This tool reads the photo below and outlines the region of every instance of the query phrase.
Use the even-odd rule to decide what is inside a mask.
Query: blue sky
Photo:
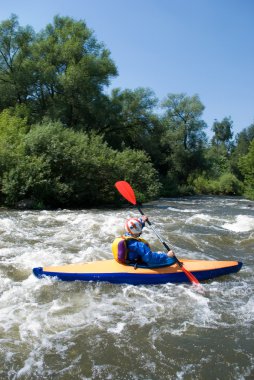
[[[103,42],[110,51],[119,73],[118,77],[112,80],[111,88],[134,89],[138,87],[150,87],[161,101],[170,93],[186,93],[189,97],[197,93],[205,107],[203,118],[208,125],[208,134],[214,119],[220,120],[231,115],[235,134],[252,124],[254,119],[254,0],[45,0],[41,1],[31,0],[10,0],[2,2],[0,9],[0,21],[7,19],[13,13],[17,15],[21,26],[30,25],[38,32],[52,22],[55,15],[70,16],[77,20],[83,19],[89,28],[93,30],[98,41]]]

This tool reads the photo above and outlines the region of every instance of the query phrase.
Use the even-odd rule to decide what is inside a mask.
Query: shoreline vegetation
[[[136,211],[136,206],[133,206],[126,202],[117,202],[106,204],[100,204],[91,206],[77,207],[51,207],[47,206],[45,207],[41,207],[36,204],[34,200],[28,199],[24,199],[16,205],[12,207],[0,205],[0,212],[31,211],[60,211],[67,210],[71,211],[94,210],[117,210],[132,209]],[[239,200],[246,202],[246,207],[250,209],[254,208],[253,200],[247,198],[243,196],[229,195],[210,195],[197,194],[193,195],[187,195],[171,197],[159,197],[143,203],[138,202],[140,206],[146,209],[155,209],[160,206],[153,204],[153,201],[157,203],[166,199],[173,202],[178,201],[203,200],[204,202],[211,198],[226,199],[234,199]]]
[[[150,88],[138,88],[134,90],[115,88],[108,95],[105,90],[118,72],[107,48],[97,40],[84,21],[58,16],[39,33],[35,33],[31,26],[20,26],[17,15],[12,15],[0,24],[0,206],[11,208],[47,209],[97,207],[112,205],[121,206],[123,202],[113,187],[117,180],[125,180],[131,183],[139,200],[145,202],[162,197],[174,197],[196,195],[235,195],[254,200],[254,124],[249,125],[234,137],[233,132],[233,122],[230,116],[225,116],[221,121],[215,120],[212,126],[213,136],[209,139],[206,133],[207,125],[201,117],[205,108],[198,95],[174,94],[169,92],[161,102]]]

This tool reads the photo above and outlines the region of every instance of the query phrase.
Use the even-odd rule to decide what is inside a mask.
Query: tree
[[[104,97],[103,92],[104,86],[107,86],[111,77],[116,76],[117,72],[116,68],[113,62],[110,58],[110,52],[101,44],[97,42],[93,34],[87,27],[84,21],[74,21],[72,18],[55,16],[53,24],[47,25],[45,29],[38,35],[32,47],[31,65],[33,65],[33,73],[35,79],[31,95],[36,107],[35,111],[40,113],[41,117],[47,115],[54,120],[58,119],[69,126],[82,128],[88,130],[97,128],[98,124],[97,112]]]
[[[241,132],[237,134],[234,142],[232,148],[230,158],[230,166],[232,173],[233,173],[241,180],[243,180],[243,175],[239,167],[239,161],[241,157],[247,154],[249,149],[250,145],[254,138],[254,123],[247,128],[243,129]]]
[[[241,155],[245,155],[248,153],[249,147],[251,143],[254,139],[254,124],[251,124],[248,128],[244,128],[241,132],[237,134],[234,145],[234,149],[233,151],[234,155],[238,156],[239,158]]]
[[[198,177],[194,179],[194,190],[200,193],[200,192],[214,194],[241,194],[242,188],[242,184],[236,174],[232,169],[231,160],[230,162],[233,145],[232,139],[233,135],[232,128],[233,123],[230,118],[225,117],[221,122],[215,120],[212,127],[214,134],[209,145],[206,148],[204,156],[204,169]]]
[[[4,198],[3,191],[3,179],[6,173],[18,164],[23,156],[23,147],[22,142],[29,128],[28,127],[26,118],[17,115],[14,110],[8,109],[0,113],[0,199],[3,203]]]
[[[232,147],[233,130],[232,132],[232,129],[233,123],[230,117],[226,117],[220,122],[216,120],[213,124],[212,129],[214,133],[214,135],[212,139],[212,145],[216,146],[217,147],[221,147],[221,146],[226,149],[227,155]]]
[[[151,89],[147,88],[139,88],[132,90],[127,89],[122,91],[118,88],[113,90],[109,99],[108,110],[104,115],[105,121],[104,127],[100,129],[100,132],[105,134],[105,138],[112,147],[122,150],[126,147],[146,150],[150,134],[152,131],[156,122],[157,118],[154,111],[158,101]]]
[[[204,138],[204,134],[203,130],[207,126],[201,118],[204,108],[204,106],[197,95],[189,97],[184,94],[169,94],[166,99],[162,103],[162,108],[166,110],[165,113],[165,122],[168,126],[175,134],[178,138],[178,140],[184,150],[194,150],[203,144]]]
[[[28,101],[30,85],[32,80],[32,74],[28,66],[27,61],[29,57],[31,44],[34,38],[34,30],[30,27],[23,28],[19,26],[17,16],[13,15],[7,20],[0,23],[0,101],[0,110],[2,110],[6,107],[13,106],[17,103],[21,103]]]
[[[135,189],[135,192],[139,201],[143,202],[147,200],[152,199],[160,194],[161,186],[159,182],[158,173],[154,168],[148,155],[142,151],[135,150],[129,149],[125,149],[124,151],[116,153],[115,161],[116,167],[117,179],[121,178],[126,180],[133,184]]]
[[[7,109],[0,113],[0,182],[3,175],[4,171],[8,169],[11,165],[15,165],[19,159],[19,155],[22,151],[22,142],[24,137],[29,129],[26,118],[23,118],[15,114],[15,110]]]
[[[197,95],[189,97],[184,94],[169,94],[162,104],[162,107],[165,111],[162,120],[164,127],[164,132],[161,137],[160,142],[164,158],[164,171],[167,166],[167,183],[166,187],[171,187],[173,192],[178,192],[179,186],[185,186],[187,182],[188,177],[193,175],[197,171],[202,170],[204,162],[203,158],[204,150],[206,143],[206,136],[204,132],[206,125],[201,118],[204,107]]]
[[[254,199],[254,138],[250,144],[248,153],[244,156],[242,156],[239,160],[239,167],[244,178],[245,191],[245,195],[251,199]]]

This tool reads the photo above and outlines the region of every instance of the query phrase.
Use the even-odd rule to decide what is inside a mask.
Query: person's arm
[[[130,250],[136,253],[146,264],[151,265],[162,263],[167,261],[168,257],[173,257],[166,253],[152,252],[150,248],[145,243],[136,241],[129,246]]]
[[[162,259],[162,257],[165,257],[166,254],[167,256],[168,257],[172,258],[176,256],[175,255],[173,251],[171,250],[170,250],[165,254],[166,253],[160,253],[154,252],[155,255],[164,255],[164,256],[161,256],[160,259]],[[140,220],[142,223],[142,224],[144,228],[146,221],[147,223],[148,217],[147,215],[142,215],[142,218],[141,216]],[[153,253],[152,251],[151,253]]]

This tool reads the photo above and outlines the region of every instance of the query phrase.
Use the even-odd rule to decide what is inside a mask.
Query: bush
[[[251,199],[254,199],[254,140],[252,140],[251,145],[250,143],[248,154],[240,158],[239,163],[239,167],[244,178],[244,192],[245,196]]]
[[[233,174],[229,173],[224,173],[217,179],[212,180],[208,179],[203,176],[200,176],[193,180],[193,184],[194,190],[197,194],[204,194],[209,195],[207,194],[224,195],[241,195],[243,190],[243,186],[242,182],[237,179]]]
[[[218,182],[218,186],[220,194],[229,195],[238,195],[242,194],[243,190],[243,185],[233,174],[229,173],[225,173],[219,178]]]
[[[166,175],[161,178],[162,186],[161,196],[165,197],[178,196],[179,194],[179,188],[178,179],[176,174],[168,171]]]
[[[18,161],[4,173],[2,190],[7,205],[14,206],[23,199],[31,199],[36,204],[52,207],[82,207],[115,202],[119,197],[114,187],[114,183],[118,180],[125,179],[131,182],[137,191],[137,196],[142,201],[157,196],[160,188],[156,173],[147,155],[142,152],[129,150],[118,152],[108,147],[101,137],[96,135],[89,135],[66,128],[59,123],[50,123],[35,126],[23,137],[22,148]]]
[[[116,180],[126,180],[131,183],[135,191],[137,198],[140,202],[144,202],[145,200],[152,199],[159,196],[161,187],[161,185],[159,182],[158,175],[157,171],[153,167],[151,161],[148,155],[142,151],[138,151],[129,149],[127,149],[122,152],[117,152],[115,159]]]
[[[44,205],[44,201],[46,201],[51,192],[52,186],[50,178],[50,167],[43,157],[23,157],[12,169],[4,174],[2,187],[2,191],[5,196],[5,201],[7,205],[15,206],[20,200],[27,199],[34,201],[32,204],[39,204]]]
[[[195,193],[200,194],[212,194],[213,192],[213,187],[211,181],[207,179],[203,176],[200,176],[193,180],[193,186]]]
[[[28,130],[26,119],[18,116],[15,116],[11,110],[4,110],[0,115],[0,179],[5,171],[12,166],[18,161],[20,152],[22,151],[22,142],[24,137]]]

